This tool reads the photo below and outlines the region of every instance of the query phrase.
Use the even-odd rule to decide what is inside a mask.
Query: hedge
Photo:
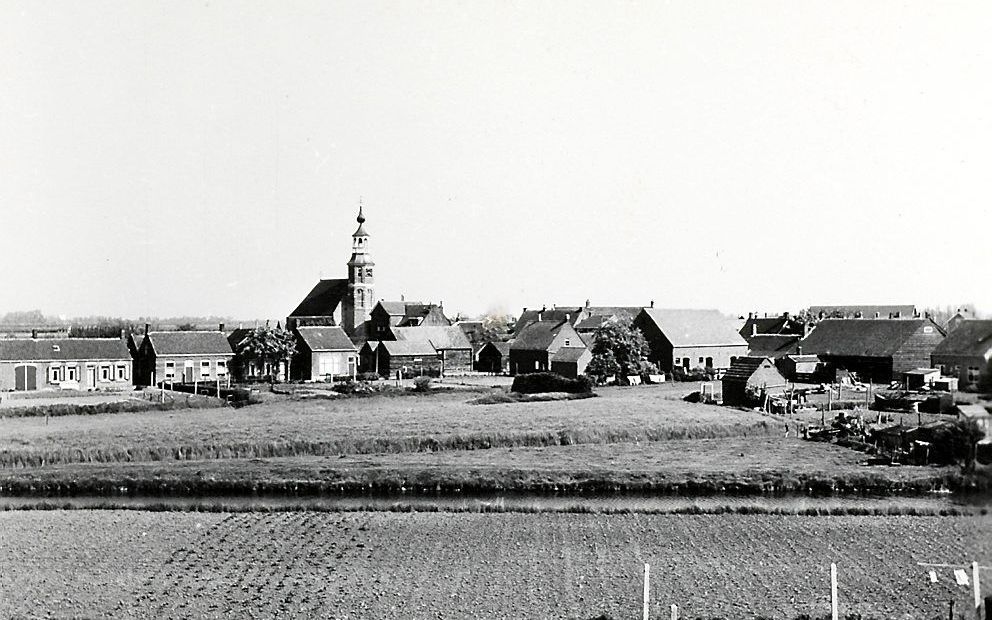
[[[524,394],[530,394],[548,392],[589,393],[593,391],[593,381],[588,377],[583,375],[575,379],[570,379],[555,373],[543,372],[518,375],[514,379],[511,391]]]

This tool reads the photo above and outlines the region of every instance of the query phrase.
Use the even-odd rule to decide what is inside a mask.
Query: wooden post
[[[972,562],[972,577],[974,592],[974,599],[976,616],[980,613],[981,603],[981,597],[979,575],[979,566],[978,562]]]
[[[948,620],[954,620],[954,599],[950,599],[949,601],[949,605]]]
[[[678,606],[675,604],[671,604],[671,620],[678,620]]]
[[[221,382],[219,374],[216,379],[216,395],[219,399],[221,396]]]
[[[838,620],[839,615],[838,611],[837,588],[837,569],[835,563],[831,563],[830,569],[831,583],[831,620]]]
[[[643,620],[649,620],[650,609],[649,598],[649,588],[650,568],[649,564],[645,563],[644,568],[643,600]]]

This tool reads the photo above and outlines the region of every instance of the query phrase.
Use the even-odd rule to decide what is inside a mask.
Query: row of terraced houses
[[[286,318],[285,323],[296,339],[296,355],[285,368],[288,380],[322,380],[370,371],[382,376],[445,375],[479,372],[514,374],[549,371],[573,377],[583,373],[591,358],[596,329],[610,322],[624,322],[641,330],[650,348],[650,360],[663,372],[702,370],[719,377],[740,360],[770,360],[792,380],[829,381],[841,370],[875,382],[902,381],[925,369],[937,368],[942,375],[957,378],[961,388],[972,388],[987,380],[992,352],[992,322],[960,314],[943,326],[909,306],[824,306],[810,308],[802,321],[790,315],[729,317],[716,310],[661,308],[652,301],[643,306],[596,306],[587,301],[582,305],[523,308],[508,340],[485,341],[479,321],[450,320],[441,303],[376,300],[375,271],[364,214],[360,208],[346,278],[319,280]],[[112,339],[24,337],[0,340],[0,390],[32,390],[49,388],[122,389],[135,385],[210,382],[261,372],[233,354],[249,330],[219,327],[210,331],[150,331]]]

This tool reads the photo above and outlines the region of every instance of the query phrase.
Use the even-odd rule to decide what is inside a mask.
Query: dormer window
[[[53,344],[52,346],[53,352],[60,352],[60,346],[57,344]]]

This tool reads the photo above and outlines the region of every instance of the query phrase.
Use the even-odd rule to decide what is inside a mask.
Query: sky
[[[379,298],[443,302],[447,313],[475,314],[557,304],[719,308],[730,314],[795,310],[814,304],[905,303],[921,306],[971,303],[992,312],[992,173],[992,2],[727,2],[430,1],[426,2],[3,2],[0,18],[0,312],[37,308],[54,315],[285,317],[320,278],[345,277],[359,199],[364,203]]]

